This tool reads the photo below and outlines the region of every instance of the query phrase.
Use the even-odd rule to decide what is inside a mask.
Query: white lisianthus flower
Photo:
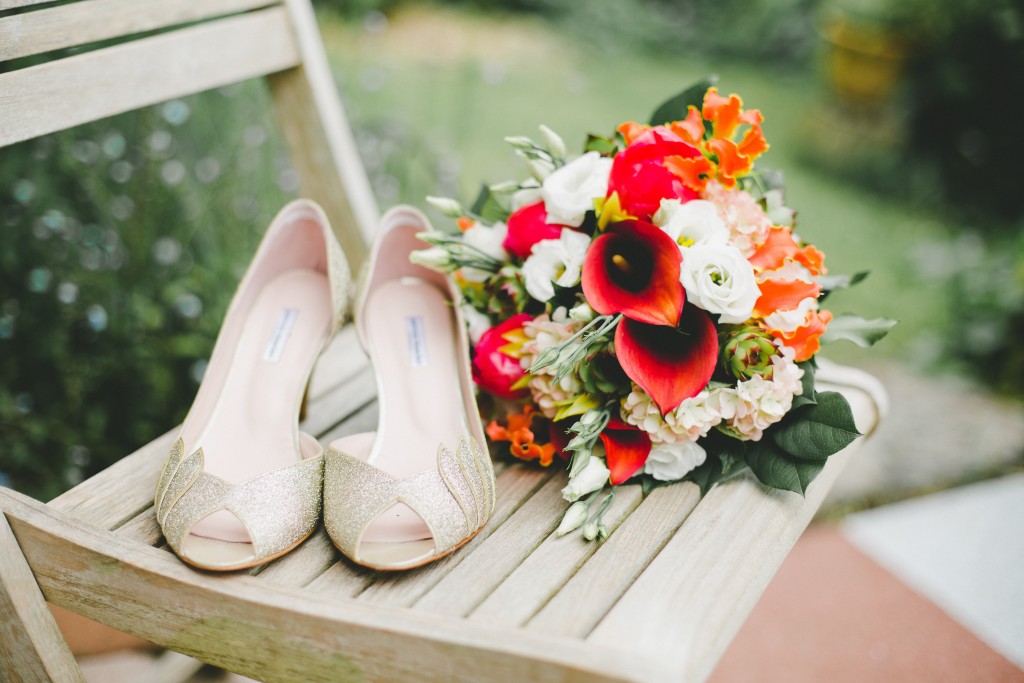
[[[470,341],[475,346],[478,342],[483,334],[492,327],[489,317],[482,313],[470,305],[462,304],[460,308],[467,326],[467,330]]]
[[[687,250],[683,260],[680,278],[689,302],[711,313],[719,314],[721,323],[738,323],[746,321],[752,314],[753,308],[761,293],[758,287],[752,265],[737,248],[728,245],[708,244],[697,244]]]
[[[610,472],[601,458],[591,455],[586,465],[582,470],[569,480],[568,484],[561,492],[564,499],[570,502],[575,502],[580,498],[588,494],[601,489],[607,483]]]
[[[560,524],[556,531],[556,536],[562,536],[578,528],[584,524],[587,518],[588,512],[588,505],[582,501],[577,501],[570,506],[566,511]]]
[[[541,187],[535,180],[531,179],[522,183],[520,189],[513,194],[511,200],[511,210],[513,213],[523,207],[534,204],[542,200],[541,191]]]
[[[680,479],[692,470],[706,461],[706,451],[694,441],[682,441],[675,443],[657,444],[652,448],[644,465],[643,472],[660,481],[674,481]]]
[[[541,192],[544,201],[549,223],[579,227],[583,222],[586,212],[593,209],[593,199],[605,197],[613,159],[602,157],[596,152],[588,152],[550,174],[543,182]]]
[[[462,234],[463,243],[472,247],[497,261],[504,262],[509,260],[509,255],[503,247],[503,243],[507,235],[507,226],[502,221],[489,227],[478,222]],[[469,282],[484,282],[492,273],[469,267],[462,267],[462,276]]]
[[[695,244],[727,244],[730,236],[729,230],[720,216],[718,209],[713,203],[703,200],[694,200],[684,203],[676,199],[662,199],[659,209],[652,218],[653,223],[658,226],[678,244],[685,247]]]
[[[588,235],[572,230],[563,230],[559,238],[539,241],[532,247],[531,254],[524,263],[522,269],[526,291],[534,298],[544,303],[555,295],[553,282],[563,287],[570,287],[579,283],[582,267],[590,240]]]

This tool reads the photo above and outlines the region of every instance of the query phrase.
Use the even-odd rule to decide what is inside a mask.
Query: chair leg
[[[33,574],[4,515],[0,511],[0,681],[46,682],[51,681],[84,681],[81,671],[49,610]]]

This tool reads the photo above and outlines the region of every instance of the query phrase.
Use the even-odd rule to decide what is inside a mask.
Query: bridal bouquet
[[[492,442],[507,442],[511,455],[547,466],[557,459],[569,460],[569,481],[562,494],[570,504],[558,532],[580,529],[588,540],[609,534],[601,519],[618,484],[639,482],[648,488],[684,479],[705,489],[747,467],[767,486],[803,493],[828,459],[858,436],[849,406],[840,393],[816,391],[814,357],[822,343],[843,338],[866,346],[882,337],[895,322],[834,315],[822,306],[829,292],[863,278],[826,275],[824,254],[795,233],[795,212],[786,206],[776,177],[755,169],[755,160],[768,149],[758,109],[745,109],[738,95],[723,96],[706,80],[659,106],[648,125],[624,122],[611,137],[589,136],[581,156],[570,157],[560,136],[541,125],[542,142],[522,137],[506,138],[527,165],[532,178],[484,187],[470,209],[451,199],[428,198],[435,207],[456,219],[460,233],[431,232],[420,236],[432,247],[413,254],[416,262],[455,275],[474,348],[472,363],[476,384],[494,397],[486,431]]]

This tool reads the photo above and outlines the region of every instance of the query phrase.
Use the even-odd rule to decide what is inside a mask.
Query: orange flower
[[[758,284],[761,294],[754,306],[754,316],[764,318],[777,311],[786,311],[796,309],[803,300],[810,297],[816,299],[821,291],[821,286],[816,283],[811,283],[800,280],[793,280],[770,278],[763,280],[759,280]]]
[[[827,272],[824,266],[824,254],[811,245],[801,248],[793,238],[790,228],[781,226],[772,226],[767,239],[749,259],[756,272],[779,269],[788,261],[794,261],[803,265],[814,275],[821,275]]]
[[[725,97],[718,94],[717,89],[712,87],[705,94],[701,111],[694,106],[689,107],[686,118],[669,124],[670,130],[683,140],[699,148],[705,159],[668,158],[665,162],[665,167],[690,187],[701,192],[709,180],[716,179],[726,187],[735,187],[737,178],[750,172],[753,168],[755,159],[770,148],[761,129],[763,118],[759,110],[743,110],[741,99],[735,94]],[[711,138],[705,141],[705,121],[710,124]],[[738,142],[734,139],[741,126],[748,126]]]
[[[622,135],[627,146],[631,144],[638,137],[649,129],[650,129],[650,125],[645,125],[630,121],[631,122],[626,122],[617,127],[617,131]]]
[[[795,361],[800,362],[810,359],[820,348],[820,336],[826,331],[827,325],[833,318],[832,313],[826,309],[819,311],[811,311],[808,316],[805,325],[798,328],[792,332],[786,333],[776,329],[768,329],[770,334],[795,351]]]
[[[463,216],[457,219],[457,226],[461,232],[465,232],[474,226],[477,222],[473,219],[467,216]]]
[[[685,119],[670,124],[670,129],[686,142],[698,147],[702,144],[705,131],[702,116],[696,107],[690,106],[688,109],[688,113]]]
[[[530,429],[533,419],[537,414],[533,405],[526,405],[521,413],[510,413],[507,417],[508,427],[503,426],[496,421],[491,421],[486,428],[487,436],[493,441],[510,441],[510,451],[515,457],[525,460],[538,460],[542,466],[550,466],[557,448],[552,443],[542,444],[535,443],[535,433]]]

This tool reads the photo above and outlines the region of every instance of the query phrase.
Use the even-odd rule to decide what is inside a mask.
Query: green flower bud
[[[739,380],[748,380],[757,375],[771,380],[773,368],[771,360],[778,353],[772,337],[767,332],[756,326],[749,325],[738,327],[727,333],[720,355],[721,362],[726,371]]]

